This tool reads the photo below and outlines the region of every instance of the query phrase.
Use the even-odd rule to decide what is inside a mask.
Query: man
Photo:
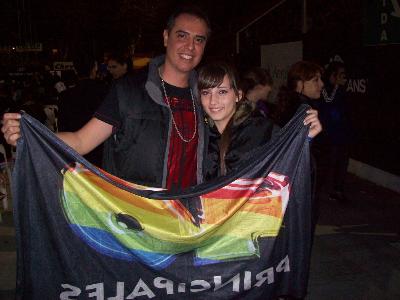
[[[167,55],[153,59],[146,77],[123,77],[116,83],[95,115],[88,123],[76,132],[61,132],[57,135],[80,154],[86,154],[109,138],[105,146],[104,168],[117,176],[133,182],[149,186],[171,189],[181,189],[200,182],[203,146],[203,132],[201,111],[197,101],[196,73],[192,70],[200,63],[210,31],[208,18],[196,7],[189,6],[178,9],[169,19],[163,35]],[[19,114],[4,114],[2,131],[8,143],[15,145],[20,135]]]

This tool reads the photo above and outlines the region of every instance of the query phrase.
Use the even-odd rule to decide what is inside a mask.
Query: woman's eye
[[[229,92],[226,90],[220,90],[219,93],[221,95],[227,94]]]
[[[206,96],[209,94],[209,91],[205,90],[202,90],[200,93],[201,95]]]

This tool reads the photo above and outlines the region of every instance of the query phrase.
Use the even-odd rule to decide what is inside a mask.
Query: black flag
[[[21,125],[22,137],[18,142],[16,163],[13,176],[13,188],[17,243],[17,297],[24,299],[108,299],[112,300],[137,299],[274,299],[278,296],[287,295],[299,298],[306,295],[310,255],[311,227],[311,202],[309,143],[307,139],[308,127],[302,125],[307,107],[302,106],[294,117],[271,142],[255,150],[247,161],[235,172],[210,182],[193,187],[176,194],[137,185],[117,178],[90,164],[37,121],[26,114],[22,114]],[[198,221],[182,203],[193,200],[200,203],[201,215]]]

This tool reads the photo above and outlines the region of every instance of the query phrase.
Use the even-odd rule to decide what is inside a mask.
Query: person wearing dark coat
[[[322,124],[324,128],[324,131],[320,138],[319,143],[321,150],[321,155],[320,159],[324,166],[324,185],[330,199],[343,203],[348,201],[345,195],[345,182],[349,160],[349,150],[351,142],[353,138],[353,132],[350,120],[349,100],[346,91],[346,81],[347,83],[345,68],[344,64],[340,62],[332,62],[328,67],[324,73],[325,81],[325,86],[322,92],[322,97],[319,110]]]
[[[294,115],[298,108],[302,104],[307,104],[314,108],[313,110],[318,116],[318,113],[315,108],[318,108],[322,89],[324,85],[321,78],[323,72],[323,68],[317,64],[307,61],[299,61],[291,66],[288,73],[286,86],[281,87],[277,97],[277,108],[273,117],[274,121],[281,127],[285,126]],[[319,173],[319,167],[315,160],[314,145],[311,143],[311,177],[313,193],[312,198],[312,227],[314,231],[319,215],[319,199],[317,190],[320,186],[320,182],[317,178]],[[319,130],[318,132],[322,131],[322,127],[318,120]]]
[[[252,111],[251,105],[243,101],[239,106],[232,118],[228,128],[229,134],[226,132],[221,134],[215,124],[208,129],[208,148],[207,159],[203,160],[206,166],[204,169],[205,173],[204,178],[206,181],[233,171],[239,166],[241,162],[250,156],[250,152],[256,148],[263,145],[269,141],[272,136],[274,126],[270,119],[266,120],[265,117],[256,111]],[[228,145],[224,145],[228,143],[227,139],[230,140]],[[220,163],[223,159],[223,164]]]

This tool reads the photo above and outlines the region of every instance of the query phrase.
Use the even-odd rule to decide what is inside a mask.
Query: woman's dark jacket
[[[314,100],[302,94],[298,93],[290,93],[288,99],[284,102],[280,102],[278,99],[278,109],[273,118],[280,127],[284,127],[291,119],[295,114],[299,107],[303,104],[308,104],[313,108],[318,110],[317,104],[319,100]],[[282,104],[283,103],[286,105],[282,106]]]
[[[226,173],[234,171],[241,162],[252,156],[250,154],[255,148],[264,144],[270,140],[274,126],[272,122],[263,116],[259,112],[254,111],[241,121],[232,124],[231,131],[231,139],[225,157]],[[208,138],[207,152],[204,160],[203,161],[204,180],[207,181],[212,179],[221,175],[220,164],[220,147],[221,135],[215,126],[207,126]]]

